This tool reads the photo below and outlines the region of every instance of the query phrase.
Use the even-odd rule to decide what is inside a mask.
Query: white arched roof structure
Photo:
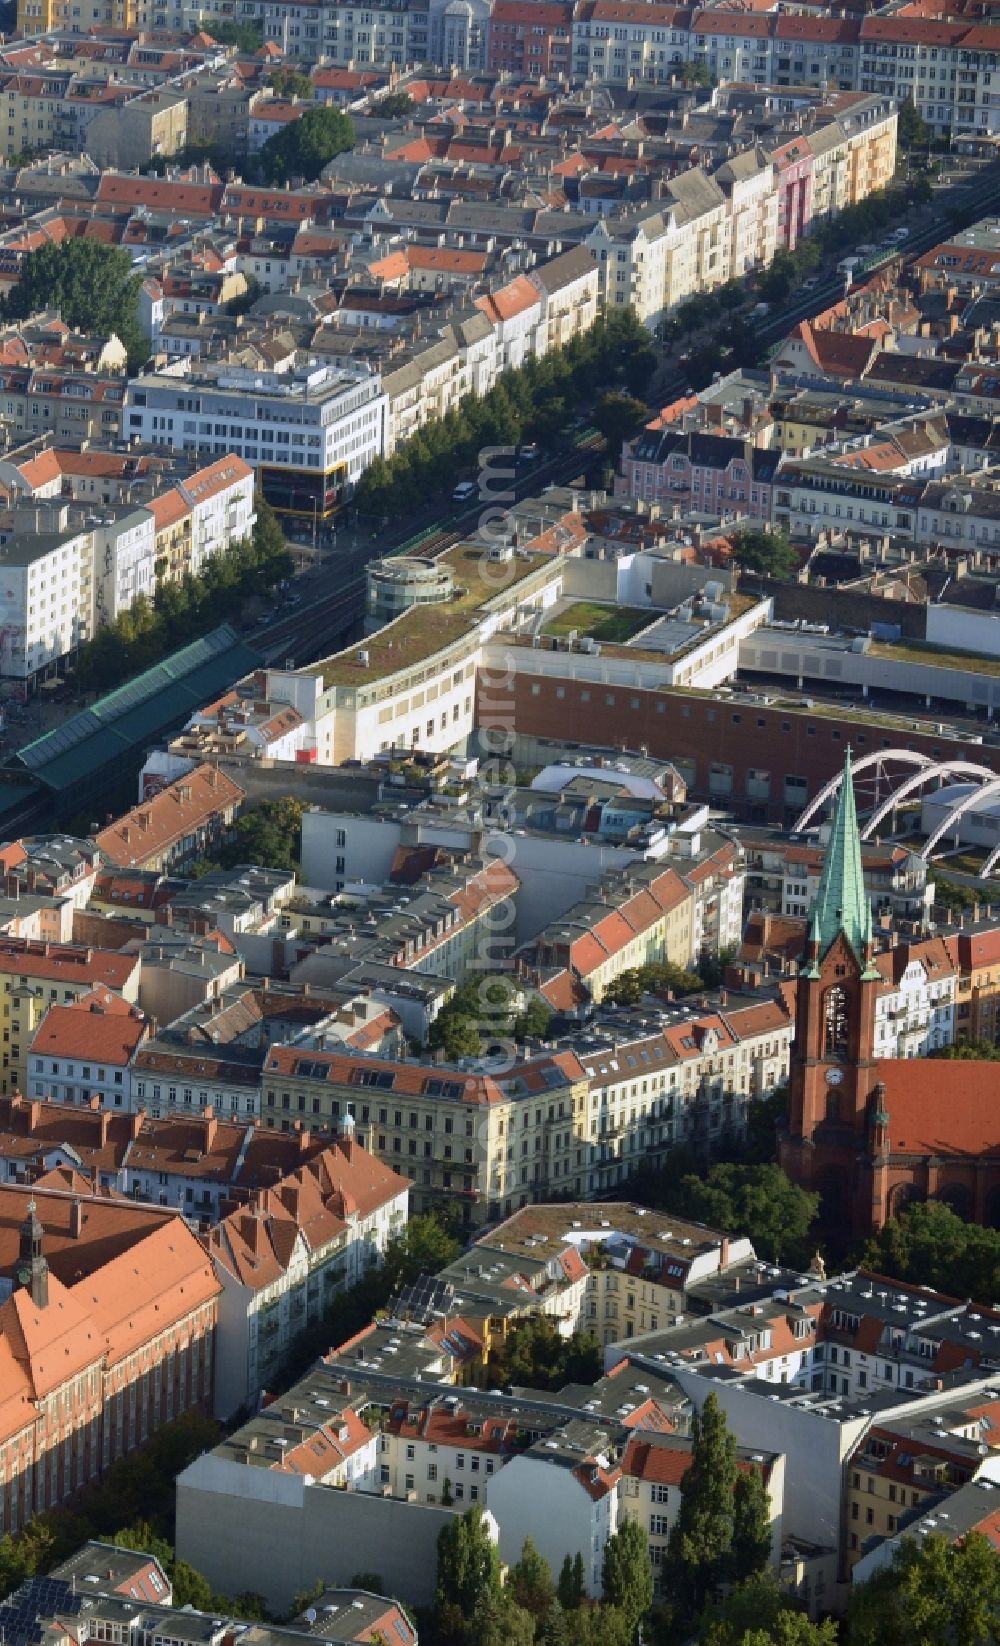
[[[962,760],[948,760],[928,764],[904,780],[888,798],[880,804],[862,829],[862,838],[868,838],[888,814],[909,795],[937,777],[952,776],[981,778],[986,784],[998,774],[981,764]]]
[[[893,762],[917,767],[922,770],[936,766],[930,756],[910,750],[893,748],[880,750],[864,756],[853,765],[853,778],[867,769],[885,762]],[[838,793],[844,773],[838,772],[807,805],[793,826],[793,833],[807,828],[816,813]]]
[[[1000,777],[990,775],[990,780],[965,794],[928,838],[919,854],[925,861],[929,861],[932,853],[939,843],[965,814],[991,795],[1000,795]]]

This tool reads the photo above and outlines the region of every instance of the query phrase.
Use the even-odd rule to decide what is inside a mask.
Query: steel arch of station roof
[[[930,856],[941,840],[976,803],[994,794],[1000,794],[1000,777],[991,774],[991,780],[972,790],[950,810],[947,816],[928,838],[922,847],[919,855],[926,861],[930,861]]]
[[[895,748],[880,750],[864,756],[853,765],[853,777],[879,763],[892,761],[925,769],[936,765],[930,756],[907,749]],[[807,828],[816,813],[838,793],[844,773],[839,772],[831,778],[807,805],[793,826],[793,833]]]
[[[899,803],[926,783],[940,776],[976,777],[988,782],[997,775],[995,771],[981,764],[962,760],[950,760],[933,763],[924,767],[903,781],[899,786],[875,811],[862,830],[862,838],[868,838],[881,822]]]

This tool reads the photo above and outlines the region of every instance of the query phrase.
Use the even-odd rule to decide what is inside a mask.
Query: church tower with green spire
[[[822,957],[840,935],[844,936],[857,957],[869,964],[873,948],[871,903],[864,884],[860,830],[858,826],[850,748],[848,748],[818,891],[811,910],[807,948],[807,969],[817,970]]]
[[[850,754],[848,750],[818,888],[810,913],[807,936],[797,982],[795,1035],[791,1054],[788,1125],[780,1144],[780,1161],[797,1182],[843,1204],[845,1219],[857,1195],[859,1171],[870,1150],[871,1093],[877,1078],[875,1047],[875,1006],[880,977],[875,961],[871,904],[865,886]]]

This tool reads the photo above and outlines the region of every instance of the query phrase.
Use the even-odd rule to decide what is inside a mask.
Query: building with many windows
[[[179,1214],[80,1193],[8,1186],[0,1190],[0,1274],[5,1297],[0,1307],[3,1354],[0,1358],[0,1521],[4,1534],[16,1534],[36,1515],[65,1502],[117,1460],[147,1440],[160,1425],[211,1399],[219,1287],[206,1254]]]
[[[364,469],[384,449],[385,400],[379,375],[362,363],[338,364],[305,359],[288,372],[257,370],[229,364],[208,364],[186,356],[159,371],[138,376],[127,386],[122,432],[151,444],[184,451],[238,457],[255,472],[263,496],[282,513],[324,519],[348,497]]]

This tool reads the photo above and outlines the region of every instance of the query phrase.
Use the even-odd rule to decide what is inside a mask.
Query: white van
[[[472,501],[478,494],[478,484],[473,481],[464,481],[455,487],[452,494],[452,502],[457,505]]]

